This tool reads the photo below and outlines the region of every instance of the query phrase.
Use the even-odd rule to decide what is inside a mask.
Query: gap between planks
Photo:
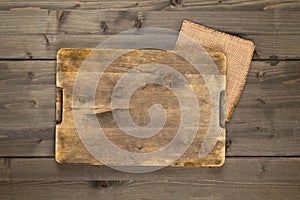
[[[227,126],[227,156],[299,156],[299,122],[299,100],[300,96],[299,77],[299,61],[281,61],[278,63],[256,61],[252,63],[245,88],[241,99],[235,110],[232,120]],[[1,93],[0,104],[1,108],[0,121],[0,146],[2,150],[0,156],[32,157],[33,156],[53,156],[54,152],[55,110],[55,61],[0,61],[0,89]]]

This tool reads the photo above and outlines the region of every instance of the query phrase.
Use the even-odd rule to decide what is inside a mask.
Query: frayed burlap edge
[[[204,48],[213,50],[214,51],[219,51],[224,53],[227,59],[228,63],[227,69],[226,100],[226,121],[229,121],[233,113],[235,107],[238,102],[246,82],[247,75],[249,70],[255,47],[253,42],[248,40],[243,39],[236,36],[214,30],[198,24],[196,24],[187,20],[184,20],[179,34],[184,34],[192,38],[196,42],[204,47]],[[176,46],[180,45],[180,39],[177,40]],[[227,45],[232,45],[232,47]]]

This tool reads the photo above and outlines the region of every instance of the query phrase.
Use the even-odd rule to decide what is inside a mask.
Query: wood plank
[[[300,152],[300,146],[296,144],[297,139],[300,135],[299,119],[300,119],[299,99],[300,89],[299,69],[286,66],[299,66],[299,62],[285,62],[273,63],[255,62],[251,67],[245,88],[243,92],[241,100],[235,109],[232,119],[227,127],[229,144],[234,144],[236,140],[236,145],[229,145],[228,152],[232,151],[236,148],[243,151],[238,152],[241,155],[246,155],[253,150],[248,144],[255,144],[255,147],[258,152],[264,152],[265,156],[284,155],[280,153],[285,149],[291,147],[291,152]],[[265,147],[270,139],[273,140],[271,146]],[[285,155],[291,155],[287,151]],[[273,155],[274,150],[278,153]],[[283,139],[286,142],[282,143]]]
[[[223,1],[217,0],[212,1],[204,0],[183,0],[182,4],[181,9],[194,11],[201,10],[245,10],[249,11],[254,10],[258,11],[261,10],[267,11],[274,10],[299,10],[300,6],[300,2],[297,0],[293,1],[285,0],[254,0],[250,1],[246,0],[221,0]]]
[[[39,9],[0,11],[0,34],[55,34],[59,33],[80,34],[115,34],[130,29],[142,27],[157,27],[168,28],[174,30],[179,30],[182,20],[185,19],[196,22],[214,29],[237,34],[264,34],[269,35],[292,34],[296,35],[300,33],[299,19],[300,13],[291,11],[287,12],[281,11],[212,11],[195,12],[181,11],[176,12],[170,11],[161,12],[153,11],[111,11],[85,10],[58,11]]]
[[[122,30],[141,26],[145,27],[151,25],[170,27],[175,30],[179,30],[185,11],[202,11],[187,15],[191,19],[208,26],[253,40],[257,46],[255,59],[271,59],[266,62],[253,62],[245,91],[228,128],[229,135],[227,156],[299,156],[300,149],[299,142],[299,89],[299,61],[291,62],[282,61],[278,59],[299,59],[299,18],[299,1],[261,0],[248,1],[226,0],[220,1],[194,0],[174,1],[170,4],[167,0],[159,1],[129,1],[117,0],[113,2],[106,0],[100,2],[64,0],[60,1],[39,1],[5,0],[0,2],[0,10],[8,10],[5,14],[1,12],[0,33],[0,59],[54,59],[59,47],[94,47],[94,41]],[[0,199],[33,199],[37,198],[50,199],[74,199],[74,195],[81,199],[108,199],[112,198],[129,199],[176,199],[261,199],[300,199],[299,158],[254,158],[250,157],[242,158],[228,157],[223,168],[190,168],[180,171],[176,168],[168,168],[150,174],[136,175],[121,173],[104,167],[96,168],[84,166],[60,166],[55,163],[54,158],[21,159],[5,158],[0,159]],[[0,156],[54,156],[54,107],[52,86],[54,81],[53,75],[55,64],[52,60],[38,63],[6,61],[0,63]],[[224,11],[238,11],[234,18],[220,20],[220,14]],[[170,15],[161,13],[152,19],[147,12],[156,10],[175,11]],[[94,11],[83,19],[92,21],[88,22],[75,22],[86,13],[85,9]],[[242,10],[260,11],[258,13],[268,13],[266,17],[257,16],[255,11],[244,16]],[[119,17],[112,17],[108,14],[93,14],[102,11],[112,11],[114,15],[120,12]],[[294,11],[295,18],[288,16],[283,16],[281,11]],[[83,10],[83,14],[76,13],[69,15],[71,10]],[[129,12],[130,18],[117,21]],[[219,10],[214,19],[215,12],[211,12],[207,15],[200,13]],[[63,36],[71,39],[56,39]],[[250,14],[254,15],[254,20],[250,19]],[[89,35],[70,35],[65,33]],[[241,23],[236,21],[242,17]],[[60,12],[64,8],[67,12]],[[217,20],[223,24],[218,24]]]
[[[0,131],[1,155],[12,155],[10,156],[18,155],[22,156],[35,155],[53,155],[54,149],[55,115],[55,63],[46,61],[32,61],[26,62],[2,61],[0,64],[0,90],[1,94],[0,103]]]
[[[246,156],[284,156],[288,155],[295,156],[300,156],[299,135],[300,108],[299,103],[300,99],[299,92],[300,85],[299,81],[300,71],[300,61],[281,61],[277,64],[269,61],[263,62],[256,61],[252,62],[245,89],[239,102],[235,110],[232,120],[227,126],[227,156],[237,156],[241,155]],[[1,109],[0,116],[1,122],[0,131],[0,156],[54,156],[55,108],[55,61],[0,61],[0,75],[1,79],[0,84],[0,104]]]
[[[221,1],[217,0],[212,1],[204,0],[184,0],[180,1],[162,0],[117,0],[113,1],[105,0],[98,1],[94,0],[83,0],[79,1],[69,0],[65,0],[43,1],[39,0],[35,1],[13,0],[2,0],[0,3],[0,10],[19,9],[27,9],[31,7],[45,9],[57,10],[64,9],[70,9],[68,10],[77,9],[90,9],[113,10],[124,10],[122,11],[131,10],[177,10],[207,11],[210,10],[231,10],[240,11],[245,10],[249,11],[270,10],[299,10],[299,0],[255,0],[251,1],[245,0],[225,0]]]
[[[74,199],[74,197],[81,199],[93,199],[97,200],[106,199],[158,199],[196,199],[203,200],[210,199],[215,200],[238,199],[242,198],[247,200],[253,199],[253,197],[258,200],[270,199],[274,200],[289,199],[300,199],[299,184],[293,185],[287,182],[258,184],[252,183],[247,184],[235,183],[224,183],[216,181],[190,181],[180,180],[178,181],[98,181],[86,182],[82,181],[70,182],[59,181],[51,182],[47,181],[31,182],[0,182],[0,186],[3,191],[0,195],[0,198],[7,199],[11,198],[13,195],[13,199],[29,199],[27,200],[36,199]]]
[[[300,165],[300,158],[272,158],[264,157],[260,158],[248,157],[241,158],[227,157],[224,166],[215,168],[213,167],[173,167],[169,166],[160,170],[148,173],[130,173],[120,172],[104,166],[80,165],[60,165],[52,158],[0,158],[1,168],[1,181],[81,181],[104,180],[134,180],[143,181],[141,180],[163,181],[172,180],[199,181],[203,182],[208,181],[212,183],[216,182],[223,183],[230,183],[238,185],[247,185],[256,184],[258,185],[282,183],[290,184],[299,187],[300,176],[298,172]]]
[[[231,122],[227,125],[228,141],[227,156],[237,156],[241,155],[246,156],[299,156],[300,148],[299,143],[300,125],[299,127],[300,115],[299,105],[300,97],[300,84],[299,80],[300,72],[300,61],[282,61],[278,62],[272,61],[256,61],[252,63],[245,88],[240,101],[235,110]],[[0,116],[1,120],[0,133],[0,156],[54,156],[55,98],[55,61],[1,61],[0,74],[0,88],[1,92],[0,99],[1,109]]]
[[[66,47],[75,48],[93,48],[99,43],[108,38],[112,35],[70,35],[66,34],[52,35],[47,35],[43,34],[41,35],[0,35],[0,40],[2,41],[0,45],[0,59],[55,59],[57,52],[60,48]]]
[[[0,2],[0,10],[17,10],[33,8],[44,9],[57,10],[66,9],[70,10],[77,9],[75,10],[88,9],[111,10],[117,11],[138,10],[138,11],[145,10],[163,10],[171,6],[170,0],[114,0],[116,1],[103,0],[99,1],[95,0],[83,0],[79,1],[69,0],[65,0],[43,1],[40,0],[36,1],[29,1],[19,0],[13,1],[9,0],[5,0]]]
[[[12,85],[17,86],[27,86],[25,85],[31,86],[35,85],[36,86],[50,85],[55,84],[55,79],[52,78],[55,77],[55,71],[56,67],[54,61],[19,61],[21,62],[13,61],[0,61],[0,85],[3,86]]]
[[[43,35],[0,35],[0,59],[55,59],[57,51],[61,48],[94,48],[101,42],[109,38],[114,35],[71,35],[67,34],[49,35],[41,34]],[[240,37],[253,41],[256,46],[254,57],[254,59],[269,59],[270,57],[274,60],[279,59],[300,59],[300,34],[291,36],[286,34],[282,35],[265,35],[239,34]],[[132,36],[128,35],[129,40]],[[167,37],[166,35],[161,37]]]
[[[299,59],[300,55],[299,51],[300,43],[300,35],[296,36],[297,35],[289,35],[287,34],[283,35],[279,35],[276,34],[272,35],[244,35],[246,36],[241,35],[241,37],[250,40],[254,42],[255,46],[254,59],[266,59],[275,60],[275,64],[277,59]]]

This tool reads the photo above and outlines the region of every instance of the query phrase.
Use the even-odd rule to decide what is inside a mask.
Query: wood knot
[[[36,108],[37,102],[33,100],[31,103],[31,104],[34,108],[35,106]]]
[[[43,139],[42,138],[38,138],[37,143],[42,143],[43,141]]]
[[[263,80],[265,76],[265,72],[261,71],[258,71],[257,73],[257,77],[259,80]]]
[[[261,165],[261,171],[264,172],[266,171],[266,169],[265,165]]]
[[[91,187],[97,189],[105,188],[109,187],[109,182],[107,181],[91,181],[90,184]]]
[[[137,149],[140,150],[144,149],[143,148],[143,146],[141,145],[137,145]]]
[[[28,75],[30,79],[33,79],[35,76],[36,75],[32,72],[28,72]]]
[[[280,61],[279,62],[279,57],[275,55],[273,55],[269,57],[270,61],[270,65],[272,66],[276,66]]]
[[[74,8],[78,8],[81,7],[80,3],[77,2],[74,6]]]
[[[266,103],[263,99],[259,98],[258,98],[255,100],[263,105],[267,104]]]
[[[142,26],[142,20],[138,17],[136,17],[134,25],[134,27],[139,28],[143,27]]]
[[[232,144],[232,140],[231,139],[227,139],[226,142],[226,148],[229,148]]]
[[[182,6],[183,2],[183,0],[170,0],[171,5],[174,6]]]
[[[29,52],[28,51],[25,55],[25,59],[32,59],[33,57],[31,53]]]
[[[107,24],[103,21],[101,21],[100,24],[100,28],[102,32],[106,32],[107,28]]]
[[[89,183],[90,187],[96,189],[100,189],[109,188],[109,187],[122,185],[123,182],[121,181],[90,181]]]

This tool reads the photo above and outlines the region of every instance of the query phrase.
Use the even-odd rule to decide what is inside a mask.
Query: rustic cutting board
[[[129,106],[130,113],[135,123],[141,126],[147,125],[150,121],[148,113],[149,107],[154,104],[162,104],[166,110],[167,116],[164,128],[157,134],[149,138],[136,138],[121,131],[114,120],[111,105],[111,98],[112,92],[117,82],[123,73],[141,64],[150,63],[155,57],[155,61],[172,67],[184,75],[188,80],[197,95],[201,114],[200,121],[197,133],[192,143],[187,150],[182,156],[172,163],[172,165],[181,166],[219,166],[223,164],[225,157],[225,129],[222,125],[222,132],[217,139],[212,151],[205,158],[199,158],[199,150],[204,141],[210,120],[212,103],[211,103],[209,91],[202,76],[194,69],[192,65],[179,56],[168,51],[156,50],[132,50],[115,60],[106,70],[103,74],[96,89],[95,100],[95,110],[91,111],[91,114],[95,114],[101,127],[110,141],[120,148],[129,152],[141,153],[154,152],[170,142],[175,135],[180,122],[180,106],[176,97],[168,87],[172,87],[172,84],[176,84],[176,80],[169,76],[170,84],[165,86],[150,84],[140,88],[132,95]],[[72,112],[75,108],[72,102],[73,87],[80,67],[85,59],[92,50],[90,49],[61,49],[57,55],[57,78],[56,83],[57,87],[56,106],[56,160],[60,163],[76,163],[98,165],[104,164],[95,158],[87,149],[81,140],[76,129]],[[226,58],[221,52],[209,52],[210,56],[217,66],[220,74],[226,76]],[[92,51],[99,56],[109,58],[116,50],[98,49]],[[154,159],[143,163],[144,166],[153,165],[160,165],[159,161]],[[124,165],[129,163],[121,159],[114,165]],[[224,117],[225,113],[219,113]],[[213,123],[222,124],[218,121]],[[85,134],[92,134],[87,131]],[[225,109],[220,109],[224,112]]]

